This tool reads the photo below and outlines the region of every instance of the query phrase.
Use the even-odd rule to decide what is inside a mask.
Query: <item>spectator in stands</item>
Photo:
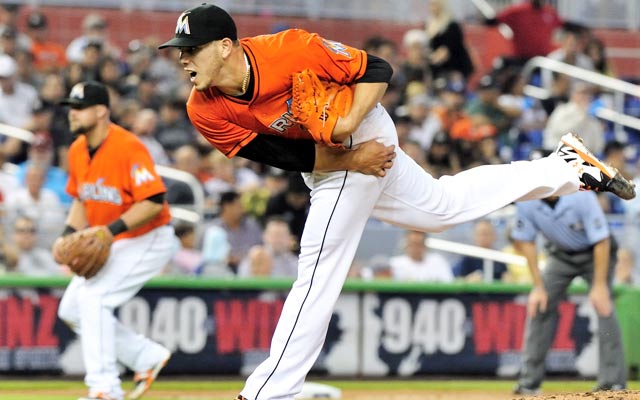
[[[447,134],[451,133],[451,129],[455,122],[466,117],[464,110],[466,103],[466,86],[462,81],[452,79],[440,78],[433,81],[433,86],[436,96],[436,104],[432,107],[431,112],[437,118],[441,130]]]
[[[28,50],[31,43],[28,36],[19,30],[18,25],[21,4],[10,2],[2,2],[0,5],[0,31],[4,31],[6,29],[12,29],[16,34],[17,48],[23,50]],[[13,56],[15,55],[11,54],[9,55]]]
[[[37,72],[42,73],[57,72],[61,71],[67,64],[65,52],[65,48],[57,42],[51,40],[48,19],[45,14],[39,11],[33,11],[27,17],[27,34],[31,40],[31,44],[30,51],[34,58],[34,66]]]
[[[519,64],[524,64],[526,61],[535,56],[545,56],[551,52],[554,48],[553,41],[554,34],[558,28],[562,27],[564,22],[553,6],[549,5],[546,0],[530,0],[507,6],[493,18],[485,20],[486,24],[495,26],[500,23],[506,24],[510,28],[513,33],[512,43],[513,45],[513,54]]]
[[[591,71],[595,70],[592,60],[584,53],[587,35],[583,27],[573,27],[561,30],[560,39],[560,47],[547,55],[548,58],[572,65],[577,67]],[[551,91],[551,98],[544,102],[548,112],[553,111],[553,107],[560,102],[568,98],[572,92],[573,86],[581,81],[575,79],[563,74],[558,74],[543,68],[541,77],[543,87]]]
[[[423,150],[427,150],[430,146],[434,136],[438,132],[442,129],[438,116],[431,112],[434,104],[425,91],[421,91],[416,94],[408,96],[407,103],[404,107],[406,111],[398,111],[398,115],[403,115],[406,113],[409,119],[410,125],[408,133],[408,137],[404,138],[399,137],[399,143],[402,148],[404,140],[411,140],[420,144]]]
[[[462,170],[458,154],[455,150],[450,137],[445,132],[441,131],[435,135],[429,148],[426,155],[427,170],[436,178],[446,175],[454,175]]]
[[[547,125],[543,133],[543,148],[553,151],[561,136],[567,132],[578,132],[583,139],[585,144],[592,150],[594,154],[602,154],[605,144],[605,133],[603,124],[596,118],[589,113],[589,107],[593,99],[593,88],[590,84],[582,82],[577,82],[572,89],[568,103],[558,105],[548,118]]]
[[[524,91],[525,81],[524,77],[519,68],[515,67],[507,67],[502,74],[504,78],[502,84],[501,93],[498,99],[498,103],[501,108],[511,120],[511,126],[517,130],[520,135],[524,135],[532,147],[537,148],[542,146],[542,132],[546,124],[547,118],[547,113],[539,100],[531,97],[525,96]],[[524,154],[522,158],[526,158],[528,154]]]
[[[107,23],[104,17],[97,13],[90,13],[85,16],[82,23],[83,34],[73,39],[67,47],[66,52],[67,59],[71,62],[80,62],[83,60],[86,47],[90,44],[100,44],[105,54],[119,59],[121,55],[120,49],[108,40]]]
[[[426,158],[427,153],[426,152],[419,143],[413,140],[409,139],[404,142],[401,146],[405,153],[410,157],[420,166],[425,170],[429,170],[429,166]]]
[[[15,58],[18,51],[19,50],[18,45],[17,36],[18,38],[18,32],[15,28],[9,27],[4,28],[0,29],[0,53],[8,55]]]
[[[489,124],[495,128],[495,133],[498,137],[502,145],[510,145],[511,141],[508,137],[511,124],[511,119],[507,110],[498,101],[501,93],[501,89],[495,77],[490,75],[485,75],[479,80],[477,88],[476,97],[469,102],[465,108],[465,112],[473,119],[479,119]],[[479,138],[486,136],[478,130]],[[472,124],[476,127],[480,124]]]
[[[186,116],[186,109],[184,101],[178,98],[165,98],[160,107],[159,115],[160,119],[157,127],[156,137],[168,153],[170,154],[179,147],[185,145],[192,145],[196,143],[196,140],[193,129]]]
[[[227,157],[219,151],[214,149],[207,156],[210,169],[213,177],[204,182],[204,186],[207,194],[213,202],[218,200],[221,193],[232,190],[236,191],[242,195],[260,186],[262,182],[259,176],[252,170],[246,167],[238,167],[236,161]]]
[[[279,216],[285,219],[288,223],[291,231],[299,244],[306,219],[309,211],[310,201],[310,192],[299,173],[288,173],[288,182],[287,189],[280,193],[274,195],[268,200],[264,216],[265,220],[273,216]]]
[[[417,231],[406,231],[403,243],[403,254],[397,256],[391,257],[389,261],[393,280],[400,281],[443,282],[451,282],[454,278],[452,271],[451,266],[445,257],[428,249],[425,241],[427,237],[426,233]]]
[[[73,140],[73,136],[70,131],[66,107],[60,105],[60,101],[65,97],[68,92],[65,86],[64,78],[61,73],[50,73],[44,75],[41,87],[40,86],[39,95],[41,102],[39,108],[51,114],[48,127],[38,128],[37,130],[49,131],[53,142],[54,152],[54,159],[53,164],[60,167],[66,171],[67,155],[67,151],[69,146]],[[38,109],[33,112],[37,113]],[[32,131],[37,129],[31,128]]]
[[[14,222],[20,215],[27,216],[34,221],[38,222],[39,227],[38,244],[44,248],[51,248],[51,247],[64,228],[64,223],[66,212],[56,193],[49,189],[43,187],[46,175],[46,168],[37,164],[31,164],[26,168],[25,185],[11,192],[6,194],[4,205],[5,205],[7,221]]]
[[[53,143],[51,138],[47,133],[41,132],[37,132],[34,136],[29,146],[28,152],[27,161],[19,165],[17,176],[20,183],[24,185],[26,181],[26,172],[29,165],[35,165],[46,170],[45,182],[43,187],[52,191],[56,194],[63,205],[70,205],[72,199],[65,191],[68,175],[64,170],[53,165],[54,155]]]
[[[262,185],[258,186],[251,190],[247,191],[242,195],[242,199],[245,210],[251,215],[260,221],[264,221],[264,216],[269,198],[270,198],[285,191],[288,184],[286,173],[284,170],[274,167],[269,166],[261,176],[262,180]]]
[[[5,163],[3,155],[0,152],[0,218],[2,218],[3,212],[3,204],[4,200],[9,193],[19,188],[20,187],[20,183],[14,173],[10,171],[6,171],[3,167],[4,163]],[[0,230],[2,226],[2,223],[0,223]]]
[[[590,58],[594,68],[598,72],[605,75],[613,77],[616,75],[608,59],[604,42],[599,38],[591,34],[588,38],[585,45],[584,54]]]
[[[170,274],[187,275],[197,275],[201,274],[205,263],[204,257],[200,249],[197,248],[197,238],[195,226],[190,223],[179,223],[174,226],[176,236],[179,240],[181,246],[172,259],[167,272]]]
[[[122,70],[120,62],[116,59],[108,55],[106,56],[102,56],[98,62],[96,67],[97,71],[96,79],[100,82],[111,88],[123,96],[125,94],[125,90],[123,82]]]
[[[14,271],[18,273],[30,276],[43,276],[58,275],[62,274],[62,269],[54,260],[50,250],[44,247],[38,246],[38,237],[39,233],[36,224],[31,218],[24,216],[20,216],[15,221],[13,228],[13,250],[15,253],[17,261]]]
[[[462,29],[458,23],[454,21],[451,14],[448,9],[446,0],[429,0],[429,18],[426,24],[426,30],[429,40],[429,53],[428,57],[432,78],[459,79],[461,76],[466,82],[474,70],[474,66],[467,50]]]
[[[83,79],[88,80],[99,80],[99,73],[100,61],[107,55],[104,51],[103,43],[98,41],[89,42],[83,49],[82,56],[79,62],[82,68],[83,74]]]
[[[213,246],[208,240],[210,236],[209,232],[211,229],[222,228],[226,234],[227,240],[230,246],[229,253],[226,262],[229,268],[236,273],[241,260],[248,255],[250,249],[254,246],[262,243],[262,230],[258,222],[253,218],[247,215],[243,207],[239,193],[232,191],[223,193],[220,197],[218,217],[213,220],[207,227],[204,234],[203,253],[206,253],[211,250]]]
[[[137,135],[140,140],[144,143],[156,164],[168,166],[171,163],[167,154],[163,147],[157,140],[154,135],[157,125],[158,117],[157,112],[152,109],[147,108],[142,110],[138,113],[134,122],[131,128],[132,132]]]
[[[390,257],[382,255],[375,255],[362,267],[358,262],[354,262],[349,273],[349,278],[359,278],[367,281],[374,280],[392,280],[392,274],[390,262]]]
[[[278,217],[274,217],[269,219],[266,223],[262,237],[263,244],[254,246],[250,250],[248,254],[241,262],[238,269],[238,277],[251,277],[260,276],[286,278],[295,278],[297,275],[297,270],[298,262],[297,257],[292,250],[295,241],[290,231],[288,224],[284,219]]]
[[[405,56],[400,68],[404,78],[407,84],[411,82],[418,82],[426,84],[430,79],[430,72],[429,65],[427,61],[428,47],[428,43],[429,39],[425,31],[421,29],[412,29],[405,32],[402,42]]]
[[[38,94],[36,90],[33,86],[19,81],[17,75],[17,65],[15,60],[11,57],[4,54],[0,54],[0,122],[9,125],[20,128],[25,128],[28,124],[32,117],[32,112],[38,103]],[[20,140],[15,138],[7,138],[1,145],[1,149],[8,161],[12,161],[11,157],[19,153],[21,146]]]
[[[464,256],[453,268],[454,275],[467,281],[476,282],[485,280],[485,260],[474,256]],[[490,220],[484,219],[480,219],[474,224],[473,235],[473,245],[487,249],[495,249],[497,237],[494,227]],[[501,262],[493,262],[492,266],[493,270],[491,277],[494,281],[498,281],[502,280],[503,276],[507,269],[506,265]]]
[[[198,179],[201,161],[199,152],[194,146],[186,145],[176,150],[174,154],[172,167],[179,170],[190,174],[196,179]],[[167,188],[166,197],[169,204],[179,204],[186,205],[195,203],[195,196],[191,187],[185,182],[166,177],[162,177]]]

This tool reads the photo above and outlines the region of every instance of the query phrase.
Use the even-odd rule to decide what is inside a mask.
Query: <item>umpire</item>
[[[619,325],[613,306],[611,285],[614,270],[609,267],[615,265],[616,244],[610,232],[606,218],[593,192],[578,192],[570,195],[517,203],[517,221],[512,233],[516,249],[522,253],[527,260],[532,277],[533,287],[528,300],[523,361],[518,383],[514,390],[514,394],[537,394],[544,377],[545,358],[555,336],[558,314],[557,310],[558,304],[565,295],[569,285],[575,277],[582,276],[590,286],[589,298],[598,315],[599,356],[598,383],[594,391],[605,390],[623,390],[626,385],[626,373]],[[539,232],[546,238],[549,263],[541,274],[538,264],[536,237]]]

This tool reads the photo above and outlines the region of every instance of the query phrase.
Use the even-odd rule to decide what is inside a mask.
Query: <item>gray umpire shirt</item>
[[[594,192],[583,191],[560,197],[553,208],[542,199],[517,203],[517,219],[511,235],[515,240],[524,241],[534,241],[538,232],[542,234],[552,246],[565,253],[579,253],[591,250],[596,243],[611,236],[606,218]]]

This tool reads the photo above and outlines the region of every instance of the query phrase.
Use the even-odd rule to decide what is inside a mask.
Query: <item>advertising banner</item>
[[[341,296],[336,306],[323,350],[314,368],[313,373],[342,376],[407,376],[429,374],[486,374],[507,377],[516,375],[518,369],[525,326],[526,294],[482,293],[395,293],[347,292]],[[227,289],[196,290],[186,289],[146,288],[116,312],[122,323],[164,345],[174,353],[165,373],[188,374],[249,374],[268,354],[271,337],[284,303],[286,291]],[[55,315],[63,290],[55,288],[0,289],[0,372],[35,372],[79,374],[83,371],[80,345],[77,336]],[[597,363],[596,317],[585,296],[576,294],[560,305],[556,336],[547,360],[549,372],[576,373],[593,377]]]

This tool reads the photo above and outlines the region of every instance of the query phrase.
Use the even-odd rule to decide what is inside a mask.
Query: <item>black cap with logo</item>
[[[211,4],[204,4],[184,11],[178,18],[175,33],[175,37],[164,43],[158,47],[160,49],[168,47],[189,47],[200,46],[215,40],[220,40],[226,38],[233,40],[237,40],[237,31],[236,26],[232,18],[226,11],[221,8]]]
[[[109,96],[107,88],[101,83],[95,81],[79,82],[71,89],[69,97],[64,99],[59,103],[62,105],[67,105],[73,108],[81,109],[96,105],[104,105],[109,107]]]

